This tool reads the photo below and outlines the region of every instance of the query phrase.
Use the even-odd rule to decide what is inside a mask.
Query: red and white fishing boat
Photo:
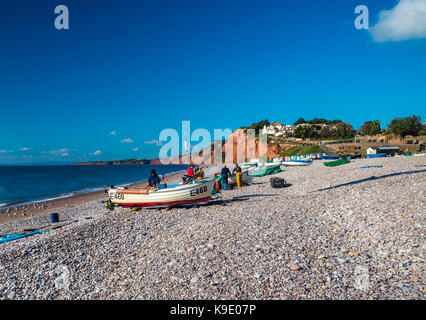
[[[108,194],[112,205],[119,206],[126,208],[137,208],[141,207],[150,208],[160,208],[178,206],[184,206],[198,204],[203,204],[209,202],[214,188],[214,179],[204,179],[199,181],[193,181],[192,183],[175,185],[168,186],[164,188],[155,188],[151,187],[126,189],[123,187],[109,188],[105,190]]]

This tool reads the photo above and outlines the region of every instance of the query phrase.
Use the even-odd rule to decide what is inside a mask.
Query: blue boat
[[[385,153],[381,153],[377,154],[368,154],[367,153],[366,158],[378,158],[387,157],[387,154]]]
[[[290,160],[293,162],[297,162],[308,163],[312,163],[312,162],[311,158],[310,160],[304,160],[301,159],[297,160]]]
[[[340,159],[340,158],[339,156],[335,156],[321,155],[321,159],[331,159],[329,160],[334,159]]]
[[[3,243],[15,240],[26,237],[31,236],[36,234],[40,234],[43,232],[45,232],[49,230],[41,231],[37,230],[29,233],[22,233],[12,234],[0,235],[0,243]]]

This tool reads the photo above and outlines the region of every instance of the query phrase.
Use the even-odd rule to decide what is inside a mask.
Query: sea
[[[153,168],[158,174],[164,176],[167,183],[167,175],[188,169],[186,165],[116,165],[94,166],[51,165],[53,166],[0,166],[0,208],[22,204],[55,199],[90,192],[102,190],[107,186],[114,185],[125,185],[147,180]]]

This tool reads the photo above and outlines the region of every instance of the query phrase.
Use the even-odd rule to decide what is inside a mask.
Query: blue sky
[[[191,120],[191,129],[238,128],[264,119],[292,123],[300,117],[307,119],[318,117],[350,121],[356,129],[365,121],[380,119],[385,126],[393,118],[415,114],[425,118],[426,102],[426,35],[421,22],[414,26],[403,24],[405,8],[413,2],[424,4],[424,0],[404,0],[399,4],[393,0],[341,1],[270,1],[266,0],[146,1],[28,1],[0,3],[0,109],[1,113],[0,140],[0,163],[20,163],[63,162],[157,157],[160,146],[155,143],[162,129],[173,128],[180,131],[182,120]],[[368,5],[370,26],[381,24],[368,30],[357,30],[354,26],[354,8],[360,4]],[[54,9],[60,3],[69,7],[69,30],[56,30],[54,26]],[[381,10],[396,8],[391,16],[379,18]],[[425,11],[417,10],[423,14],[418,21],[426,21]]]

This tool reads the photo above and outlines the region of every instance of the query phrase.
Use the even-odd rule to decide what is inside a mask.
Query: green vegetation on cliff
[[[280,154],[282,156],[291,156],[302,155],[311,154],[322,153],[325,151],[319,146],[315,145],[312,145],[308,146],[297,146],[290,149]]]

